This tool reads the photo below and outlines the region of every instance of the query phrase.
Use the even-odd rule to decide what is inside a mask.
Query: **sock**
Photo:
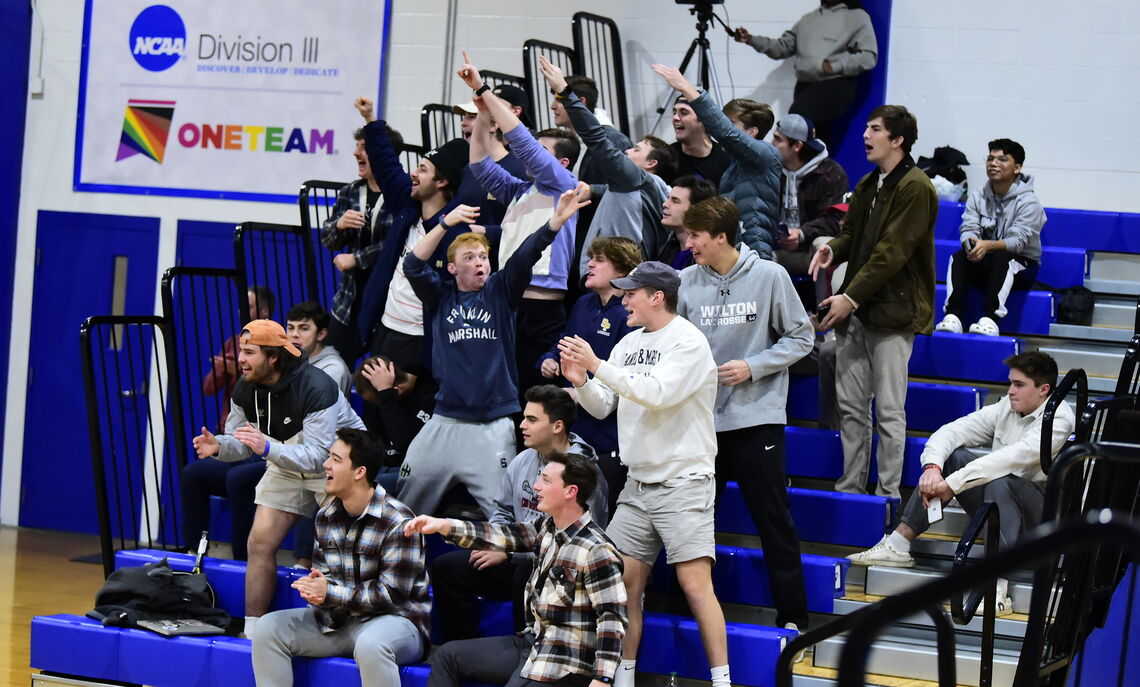
[[[635,687],[635,675],[636,659],[622,659],[614,676],[613,687]]]
[[[894,531],[887,538],[888,545],[896,551],[905,554],[909,554],[911,547],[911,542],[901,535],[898,531]]]
[[[728,664],[711,668],[711,679],[713,687],[730,687],[731,683],[730,676],[730,669]]]
[[[1008,596],[1008,580],[1005,578],[997,578],[996,584],[997,592],[997,597],[1003,599]]]
[[[243,634],[248,638],[252,638],[252,633],[254,629],[255,625],[259,618],[258,616],[245,616],[244,627]]]

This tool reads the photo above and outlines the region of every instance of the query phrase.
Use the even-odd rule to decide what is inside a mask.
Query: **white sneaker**
[[[986,317],[982,317],[975,323],[970,326],[968,331],[972,334],[978,334],[988,336],[999,336],[1000,332],[996,323],[990,318]]]
[[[959,334],[963,332],[963,327],[960,319],[956,316],[952,314],[946,314],[942,320],[935,326],[935,331],[954,333]]]
[[[798,626],[794,623],[786,623],[784,627],[785,630],[790,630],[795,632],[795,637],[792,638],[793,640],[799,636],[800,632]],[[805,658],[806,649],[802,649],[797,652],[792,661],[793,664],[801,662]]]
[[[1013,609],[1011,597],[1007,596],[999,596],[995,598],[997,599],[995,617],[1000,617],[1007,616],[1013,613]],[[983,598],[976,612],[976,617],[984,616],[989,599]]]
[[[903,553],[896,550],[888,543],[886,535],[873,547],[864,551],[847,556],[848,560],[857,565],[871,566],[875,565],[888,567],[909,568],[914,566],[914,558],[908,553]]]

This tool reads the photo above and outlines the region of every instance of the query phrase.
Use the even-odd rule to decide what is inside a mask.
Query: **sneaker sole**
[[[853,564],[868,567],[878,566],[882,567],[905,568],[912,568],[915,564],[913,560],[905,562],[881,561],[868,562],[848,559]]]

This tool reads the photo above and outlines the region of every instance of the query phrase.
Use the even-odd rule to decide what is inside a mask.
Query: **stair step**
[[[1140,282],[1136,281],[1109,279],[1098,279],[1086,279],[1084,286],[1095,293],[1102,294],[1133,296],[1140,295]]]
[[[1098,280],[1135,281],[1136,276],[1140,271],[1140,255],[1128,253],[1120,253],[1097,251],[1089,253],[1089,277]]]
[[[1131,328],[1127,328],[1103,326],[1085,326],[1070,324],[1051,323],[1050,328],[1050,336],[1093,341],[1115,342],[1126,343],[1130,340],[1133,334]]]
[[[958,537],[963,533],[969,524],[971,518],[962,508],[958,507],[947,506],[943,510],[943,519],[939,522],[932,525],[928,528],[927,532],[934,534],[946,534]]]
[[[1076,368],[1083,368],[1087,374],[1115,378],[1118,374],[1122,363],[1125,350],[1123,346],[1115,345],[1108,345],[1102,346],[1089,343],[1075,343],[1071,342],[1060,346],[1041,346],[1039,350],[1052,356],[1057,362],[1058,368],[1066,370]]]
[[[866,567],[864,591],[869,596],[890,596],[913,588],[929,581],[946,575],[946,570],[919,567],[911,568],[893,568],[881,566]],[[1009,582],[1008,592],[1013,602],[1014,613],[1028,613],[1032,588],[1031,582],[1012,579]],[[852,566],[848,576],[849,580],[857,579],[856,570],[859,566]]]
[[[1003,636],[1023,638],[1026,630],[1026,620],[1018,617],[1000,617],[995,619],[995,633]],[[843,615],[857,611],[876,602],[876,598],[857,599],[844,598],[836,600],[834,605],[836,614]],[[982,629],[982,618],[979,612],[967,625],[954,625],[955,630],[980,633]],[[927,627],[932,627],[932,623],[928,615],[924,613],[919,613],[899,622]]]
[[[919,636],[884,635],[874,645],[867,662],[867,672],[926,680],[937,680],[937,651],[932,631]],[[957,684],[979,685],[980,652],[975,648],[963,647],[959,638],[958,644],[953,650],[955,655]],[[1017,664],[1017,652],[1010,646],[994,652],[993,673],[993,684],[1012,684]],[[816,666],[837,668],[846,638],[841,636],[832,638],[818,644],[815,648],[813,661]]]
[[[1094,304],[1092,325],[1097,326],[1121,328],[1130,331],[1134,329],[1136,320],[1136,302],[1131,299],[1113,299],[1098,297]]]

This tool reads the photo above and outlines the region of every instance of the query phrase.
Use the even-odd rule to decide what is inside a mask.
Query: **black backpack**
[[[142,566],[118,569],[109,576],[96,596],[95,608],[86,615],[108,626],[136,627],[139,620],[195,619],[224,629],[228,626],[231,618],[227,612],[215,606],[215,595],[204,574],[174,572],[165,558],[156,563],[149,563]]]
[[[1056,288],[1041,282],[1035,282],[1032,288],[1036,290],[1045,290],[1053,293],[1056,310],[1056,321],[1061,324],[1070,324],[1086,326],[1091,325],[1095,301],[1095,297],[1092,291],[1084,286],[1078,285],[1065,288]]]

